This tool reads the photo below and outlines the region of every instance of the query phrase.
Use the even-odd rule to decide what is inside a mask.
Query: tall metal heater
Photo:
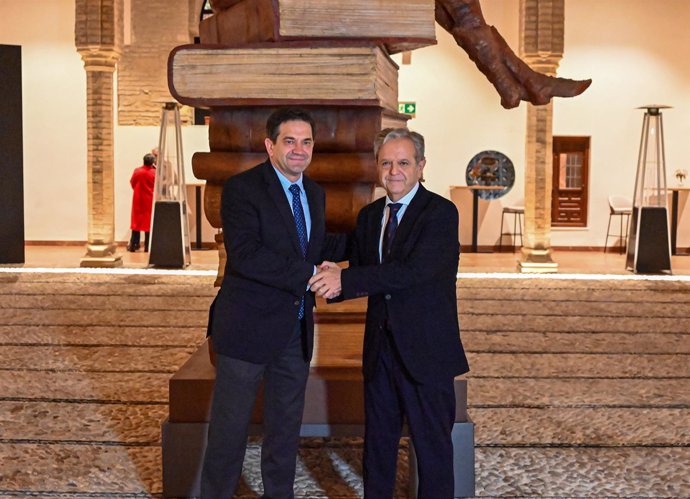
[[[668,207],[662,113],[660,109],[666,109],[670,106],[656,105],[649,105],[638,108],[645,109],[633,199],[633,205],[627,249],[626,268],[637,273],[671,273],[671,259],[668,214]]]
[[[149,264],[164,267],[183,267],[191,263],[191,252],[183,159],[180,113],[178,104],[174,102],[165,102],[162,112],[155,185],[152,221]]]

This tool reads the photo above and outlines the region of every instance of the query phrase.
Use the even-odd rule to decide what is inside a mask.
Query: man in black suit
[[[329,257],[339,261],[345,257],[345,237],[328,236],[325,231],[325,194],[317,184],[303,175],[311,161],[315,130],[313,118],[303,110],[283,107],[268,117],[265,144],[269,159],[262,164],[230,178],[224,185],[221,210],[227,259],[223,283],[211,309],[209,327],[216,360],[216,375],[207,446],[202,473],[201,494],[204,499],[231,499],[241,475],[251,414],[259,384],[264,383],[264,435],[261,463],[265,499],[292,499],[299,437],[305,390],[313,344],[313,318],[314,294],[307,291],[308,280],[316,273],[316,264]]]
[[[380,184],[386,188],[387,195],[362,209],[358,217],[349,269],[342,270],[330,262],[324,262],[322,271],[310,280],[312,290],[327,298],[347,299],[368,296],[363,356],[365,394],[364,495],[366,499],[391,499],[394,491],[399,440],[404,418],[407,422],[418,460],[419,478],[418,499],[446,499],[454,497],[453,454],[451,435],[455,414],[454,377],[469,370],[459,335],[455,285],[459,258],[458,213],[453,203],[427,190],[419,183],[425,165],[423,136],[405,129],[387,129],[378,137],[374,147]]]

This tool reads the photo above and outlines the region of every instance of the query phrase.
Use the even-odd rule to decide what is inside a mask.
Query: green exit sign
[[[398,112],[400,113],[410,115],[413,119],[416,114],[416,102],[398,102]]]

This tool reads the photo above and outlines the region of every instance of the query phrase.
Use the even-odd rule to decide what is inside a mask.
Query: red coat
[[[153,193],[155,181],[156,170],[154,166],[148,166],[144,165],[135,169],[131,178],[130,183],[133,189],[133,197],[131,215],[131,230],[149,232],[150,230],[153,201]]]

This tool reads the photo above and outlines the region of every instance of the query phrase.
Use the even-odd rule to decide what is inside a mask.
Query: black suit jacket
[[[381,339],[387,328],[391,333],[404,365],[415,381],[431,382],[442,377],[454,376],[469,371],[467,360],[460,340],[456,296],[456,279],[459,255],[458,228],[458,213],[454,204],[420,186],[404,214],[396,233],[388,262],[379,265],[379,244],[385,198],[380,199],[362,209],[358,217],[350,266],[342,272],[342,299],[369,296],[364,342],[363,369],[365,377],[373,375]]]
[[[313,347],[313,318],[314,294],[305,291],[315,265],[326,259],[337,261],[345,259],[346,237],[327,235],[325,229],[325,195],[322,189],[307,177],[302,178],[312,220],[306,260],[302,255],[293,215],[289,203],[270,161],[266,162],[228,179],[224,185],[221,211],[227,260],[223,282],[211,309],[209,328],[215,351],[226,356],[261,364],[269,362],[288,342],[295,330],[301,297],[305,294],[305,314],[306,334],[305,357],[310,360]]]

